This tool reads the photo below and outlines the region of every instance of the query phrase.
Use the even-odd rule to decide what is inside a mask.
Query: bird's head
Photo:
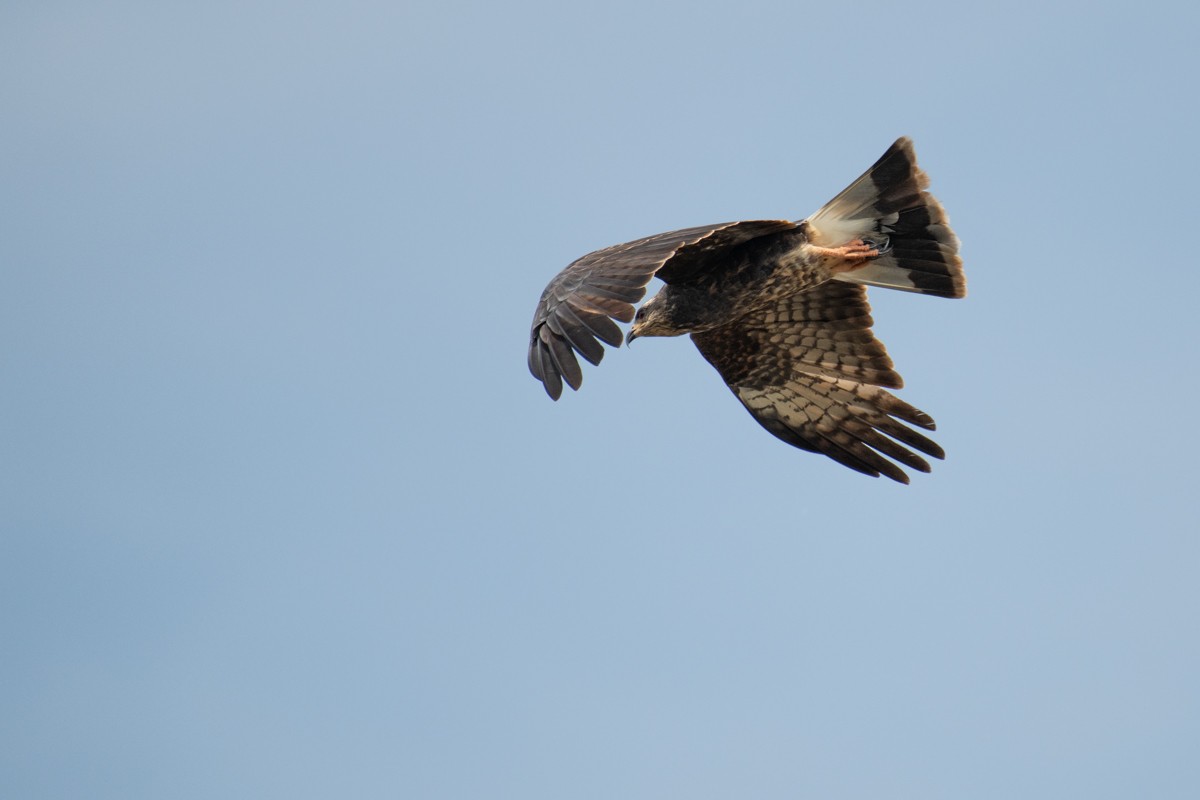
[[[663,301],[661,293],[646,301],[637,311],[631,328],[626,338],[627,345],[637,338],[648,336],[671,336],[678,335],[684,331],[677,330],[672,323],[669,306]]]

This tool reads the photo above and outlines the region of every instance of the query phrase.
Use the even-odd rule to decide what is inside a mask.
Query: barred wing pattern
[[[882,344],[871,333],[872,319],[863,286],[831,282],[783,300],[771,309],[744,317],[729,325],[691,336],[702,354],[715,367],[738,398],[761,425],[778,438],[801,449],[821,453],[854,470],[877,477],[881,474],[906,484],[909,476],[888,458],[921,472],[930,472],[929,463],[903,445],[939,459],[945,454],[937,444],[900,421],[934,431],[933,418],[878,387],[898,388],[903,384]]]
[[[656,235],[595,251],[573,262],[550,282],[537,305],[531,330],[528,358],[529,371],[542,382],[548,395],[556,400],[561,396],[563,380],[576,391],[583,381],[577,353],[596,366],[605,354],[601,341],[617,348],[622,342],[622,333],[613,320],[630,322],[650,280],[657,275],[667,281],[682,279],[710,267],[736,245],[767,234],[796,227],[796,223],[782,220],[759,220],[694,227]]]

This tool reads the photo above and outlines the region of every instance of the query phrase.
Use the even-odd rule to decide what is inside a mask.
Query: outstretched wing
[[[928,463],[908,447],[939,459],[945,454],[937,444],[903,423],[934,431],[934,419],[879,387],[898,388],[903,384],[883,346],[872,334],[870,310],[863,286],[832,281],[783,300],[771,309],[744,317],[727,326],[691,336],[702,354],[717,370],[755,419],[775,436],[796,447],[826,455],[852,469],[874,476],[884,475],[906,484],[909,478],[893,461],[923,472],[931,471]]]
[[[745,221],[689,228],[660,234],[595,251],[573,262],[553,279],[542,294],[534,315],[528,354],[528,367],[553,399],[560,398],[563,380],[576,391],[582,383],[582,372],[575,356],[577,352],[592,364],[599,364],[605,351],[600,341],[615,347],[622,343],[622,333],[613,320],[628,322],[634,318],[634,304],[645,295],[645,287],[656,274],[666,281],[679,280],[714,266],[732,247],[763,235],[797,227],[795,222],[777,221]]]

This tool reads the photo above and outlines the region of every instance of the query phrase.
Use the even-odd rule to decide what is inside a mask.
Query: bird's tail
[[[939,202],[926,189],[930,180],[917,165],[912,143],[908,138],[901,138],[864,174],[806,221],[805,226],[809,240],[818,245],[830,247],[861,239],[874,245],[881,255],[870,259],[863,267],[835,275],[838,280],[952,298],[963,297],[967,290],[956,237]]]

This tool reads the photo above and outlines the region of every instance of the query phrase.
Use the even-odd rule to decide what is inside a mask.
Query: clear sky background
[[[1195,3],[289,3],[4,3],[0,15],[0,789],[5,798],[923,798],[1194,798],[1200,795],[1200,530],[1196,507],[1198,66]],[[553,404],[525,369],[528,323],[545,282],[583,252],[664,230],[725,220],[807,216],[863,170],[899,135],[910,135],[963,242],[970,296],[960,302],[873,290],[877,328],[909,385],[900,396],[934,415],[949,458],[905,488],[787,447],[759,428],[686,339],[641,341],[586,369],[584,389]]]

